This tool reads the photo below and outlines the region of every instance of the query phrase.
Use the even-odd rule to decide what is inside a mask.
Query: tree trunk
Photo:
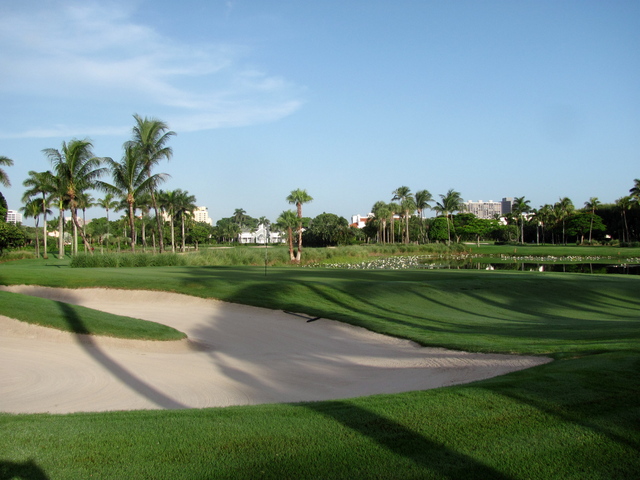
[[[90,252],[90,245],[84,233],[83,229],[80,228],[79,221],[77,215],[77,209],[73,208],[71,210],[73,223],[75,228],[74,234],[75,233],[77,234],[78,229],[80,231],[80,235],[86,247],[87,246]],[[76,252],[75,252],[77,255],[77,245],[76,248]]]
[[[130,244],[132,253],[135,253],[135,232],[134,213],[133,202],[129,202],[129,215],[130,237]]]
[[[44,217],[43,226],[43,250],[44,248],[43,257],[44,259],[48,259],[47,246],[47,226],[46,207],[46,203],[44,193],[43,195],[43,219]]]
[[[61,205],[60,207],[59,226],[59,259],[63,259],[64,257],[64,211]]]

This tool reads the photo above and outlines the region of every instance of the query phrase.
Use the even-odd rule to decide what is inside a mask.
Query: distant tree
[[[124,154],[120,162],[111,159],[107,159],[107,163],[112,175],[112,179],[113,183],[103,182],[98,182],[97,185],[108,194],[117,195],[126,203],[126,207],[129,225],[131,251],[135,253],[135,214],[136,198],[156,187],[167,179],[168,175],[160,173],[149,175],[143,162],[140,156],[136,153],[135,148],[130,144],[125,145]],[[103,198],[102,204],[106,205]]]
[[[12,223],[0,222],[0,254],[2,254],[6,249],[19,248],[25,245],[26,237],[25,232],[19,227]]]
[[[516,220],[520,220],[520,225],[521,243],[525,244],[524,239],[524,222],[525,214],[531,212],[530,201],[526,200],[524,196],[515,198],[512,204],[512,213],[516,219]]]
[[[74,235],[79,229],[85,246],[91,248],[84,232],[80,227],[77,215],[79,197],[84,191],[94,188],[96,182],[106,169],[100,165],[105,159],[97,157],[93,154],[93,146],[90,140],[74,140],[67,143],[63,142],[61,150],[50,148],[42,150],[51,162],[56,176],[64,187],[64,191],[68,200],[74,227]]]
[[[574,210],[574,206],[572,202],[568,197],[564,197],[559,200],[554,206],[554,210],[556,217],[562,225],[562,234],[563,244],[567,245],[566,244],[566,236],[565,231],[566,221],[569,216]]]
[[[394,201],[396,200],[400,202],[402,213],[405,220],[405,224],[403,228],[404,234],[404,243],[409,243],[409,219],[410,215],[416,208],[415,199],[408,186],[401,186],[392,192],[393,196],[391,200]]]
[[[25,204],[20,210],[23,212],[25,218],[34,218],[35,222],[35,233],[36,237],[35,250],[36,257],[40,257],[39,244],[39,219],[41,214],[43,214],[42,207],[42,200],[39,198],[33,198],[28,201]],[[45,209],[44,214],[51,214],[51,210]]]
[[[634,179],[634,185],[630,190],[630,195],[633,200],[636,204],[640,205],[640,179]]]
[[[450,188],[446,194],[440,194],[441,201],[436,203],[434,209],[443,216],[444,216],[447,221],[448,243],[451,243],[451,232],[450,215],[462,209],[463,205],[462,199],[460,193]]]
[[[392,211],[389,205],[382,201],[378,201],[373,205],[372,210],[374,217],[373,221],[378,224],[378,243],[387,243],[388,240],[387,235],[387,223],[392,217]]]
[[[294,256],[293,241],[293,229],[297,227],[299,223],[299,220],[295,212],[291,210],[286,210],[281,213],[277,220],[276,226],[281,230],[287,232],[287,242],[289,250],[290,261],[295,261],[296,257]]]
[[[294,204],[297,210],[298,224],[297,230],[298,232],[298,239],[296,255],[295,259],[296,263],[300,263],[301,259],[302,245],[302,231],[303,227],[302,218],[302,204],[311,202],[314,199],[303,189],[295,189],[289,194],[286,199],[289,204]]]
[[[209,239],[212,234],[212,229],[211,225],[205,222],[195,222],[195,223],[189,232],[189,236],[192,242],[195,246],[195,249],[198,250],[199,245],[205,243]]]
[[[159,119],[142,117],[137,114],[133,114],[136,123],[132,130],[133,138],[129,141],[130,146],[134,148],[136,153],[144,165],[147,176],[151,177],[153,168],[163,159],[170,160],[173,154],[172,148],[167,145],[171,137],[177,134],[169,130],[168,125]],[[158,234],[159,248],[160,253],[164,251],[164,246],[162,220],[158,212],[158,206],[155,195],[155,187],[151,187],[150,191],[150,195],[155,214]]]
[[[589,231],[589,242],[591,245],[592,241],[593,221],[595,213],[595,209],[599,207],[601,204],[597,197],[592,197],[588,200],[590,201],[585,202],[585,208],[589,210],[592,216],[591,219],[591,223]]]
[[[309,227],[304,233],[304,238],[307,243],[313,246],[323,247],[330,246],[349,244],[349,225],[347,220],[343,217],[330,213],[322,213],[310,221]]]
[[[23,195],[22,200],[25,204],[31,201],[37,197],[40,203],[41,212],[43,215],[43,258],[48,259],[47,246],[47,214],[52,212],[49,209],[53,192],[51,182],[52,172],[43,172],[29,171],[27,179],[23,181],[23,186],[28,187]]]
[[[567,232],[569,235],[576,236],[576,243],[584,243],[584,237],[587,232],[591,233],[593,230],[600,231],[605,231],[606,229],[601,217],[595,214],[579,212],[574,214],[569,217],[567,227]]]
[[[1,192],[0,193],[0,223],[2,223],[6,222],[8,211],[8,206],[5,198]]]
[[[193,212],[196,208],[195,201],[196,203],[196,197],[183,190],[178,189],[176,192],[176,202],[175,206],[177,215],[180,219],[181,227],[181,251],[184,252],[186,248],[185,241],[185,221],[187,217],[193,214]]]
[[[624,229],[623,242],[627,242],[630,241],[630,237],[629,228],[627,220],[627,212],[632,208],[633,204],[632,197],[630,196],[625,196],[616,200],[615,204],[617,208],[618,208],[623,219]]]

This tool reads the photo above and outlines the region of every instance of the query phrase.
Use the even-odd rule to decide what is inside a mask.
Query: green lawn
[[[74,287],[150,288],[306,313],[336,319],[432,345],[465,349],[552,355],[556,362],[473,384],[428,391],[327,402],[214,409],[59,415],[0,415],[0,478],[386,478],[559,478],[592,479],[636,478],[640,467],[640,277],[471,271],[376,271],[284,268],[265,270],[251,267],[169,267],[126,269],[70,269],[54,260],[9,262],[0,266],[0,283]]]

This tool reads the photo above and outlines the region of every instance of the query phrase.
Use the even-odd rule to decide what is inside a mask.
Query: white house
[[[261,223],[255,231],[249,231],[249,230],[241,232],[238,236],[238,242],[245,244],[264,244],[267,237],[267,231],[268,233],[268,243],[286,243],[286,234],[276,231],[268,230]]]
[[[22,214],[15,210],[8,210],[7,212],[6,221],[7,223],[11,223],[15,224],[22,223]]]

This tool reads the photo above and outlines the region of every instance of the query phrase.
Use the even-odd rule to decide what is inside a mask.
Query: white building
[[[243,231],[238,236],[238,242],[245,244],[264,244],[267,237],[267,231],[268,233],[268,243],[286,243],[286,236],[281,232],[268,230],[261,223],[255,231]]]
[[[369,220],[374,217],[373,213],[370,213],[366,216],[362,216],[358,214],[351,217],[351,226],[354,226],[361,229],[362,228],[366,225]]]
[[[486,219],[491,219],[505,215],[511,212],[513,197],[502,198],[502,201],[495,201],[491,200],[487,202],[480,200],[476,202],[470,200],[465,203],[465,211],[473,214],[479,218]]]
[[[6,222],[15,224],[22,223],[22,214],[17,211],[13,210],[8,210],[7,213]]]
[[[204,206],[198,206],[193,212],[193,214],[195,222],[202,222],[207,223],[212,226],[212,219],[209,217],[208,212],[208,208]]]

